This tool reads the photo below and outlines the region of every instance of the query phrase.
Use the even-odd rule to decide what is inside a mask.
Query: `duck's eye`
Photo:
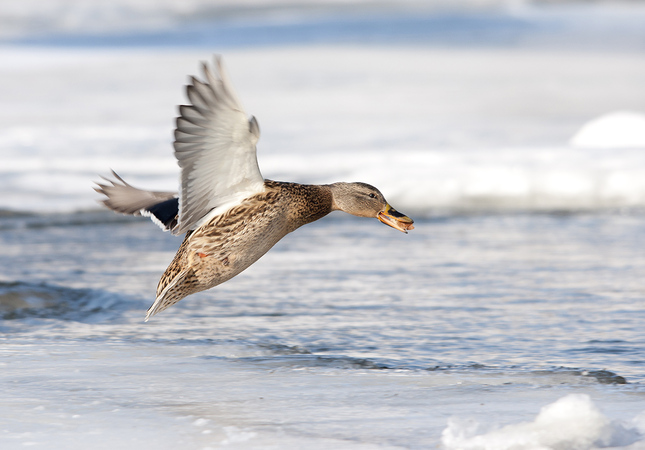
[[[374,193],[370,193],[369,196],[369,198],[373,198],[372,199],[376,198],[376,195]]]

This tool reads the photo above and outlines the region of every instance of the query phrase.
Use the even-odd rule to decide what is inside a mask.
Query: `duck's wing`
[[[113,180],[103,177],[107,183],[96,183],[95,191],[106,196],[108,198],[101,201],[105,206],[114,211],[119,213],[131,215],[141,215],[149,217],[159,226],[165,231],[171,230],[177,225],[178,202],[177,193],[173,192],[167,192],[149,191],[136,188],[122,179],[116,172],[112,171],[112,175],[117,179]]]
[[[256,120],[247,116],[236,96],[230,82],[223,69],[220,58],[216,57],[213,72],[204,62],[203,67],[205,82],[192,77],[186,91],[191,104],[180,106],[175,133],[175,155],[181,168],[181,187],[179,199],[179,221],[174,233],[180,234],[197,227],[208,214],[216,208],[220,211],[241,202],[245,198],[264,191],[263,179],[258,166],[256,154],[256,144],[259,138],[259,128]]]

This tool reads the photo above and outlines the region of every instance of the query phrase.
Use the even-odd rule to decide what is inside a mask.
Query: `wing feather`
[[[259,138],[259,128],[255,119],[247,116],[236,96],[219,58],[215,58],[214,70],[203,64],[204,81],[193,77],[186,89],[187,96],[191,104],[180,106],[176,124],[174,148],[176,157],[181,168],[181,188],[179,204],[179,221],[175,233],[180,234],[199,226],[209,213],[219,207],[232,206],[252,195],[264,191],[264,182],[257,163],[256,144]]]
[[[191,106],[182,105],[180,108],[180,113],[182,117],[189,122],[193,124],[198,126],[205,127],[209,124],[208,120],[195,108]]]

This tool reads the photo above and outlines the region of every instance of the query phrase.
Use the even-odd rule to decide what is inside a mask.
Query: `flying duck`
[[[255,262],[287,234],[336,210],[340,210],[359,217],[371,217],[405,233],[413,228],[413,220],[392,208],[378,189],[368,184],[340,182],[326,185],[312,185],[266,180],[262,176],[257,162],[256,147],[260,134],[257,120],[245,113],[224,70],[220,58],[216,56],[213,71],[203,62],[204,81],[192,77],[186,91],[190,104],[179,106],[179,116],[176,120],[174,154],[181,169],[180,192],[158,192],[139,189],[129,184],[113,171],[114,179],[103,178],[108,183],[97,183],[96,191],[106,196],[102,203],[111,210],[124,214],[148,216],[165,231],[185,237],[174,258],[159,281],[155,301],[147,312],[145,321],[191,294],[212,288],[236,276]]]

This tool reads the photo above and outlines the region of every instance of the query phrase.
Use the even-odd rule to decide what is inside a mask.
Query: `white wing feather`
[[[216,57],[214,73],[210,71],[207,65],[203,65],[205,82],[192,78],[192,84],[186,88],[191,105],[180,106],[180,115],[175,132],[175,155],[181,168],[181,187],[179,199],[179,221],[174,233],[179,234],[198,227],[212,211],[220,212],[239,203],[247,197],[264,191],[264,181],[257,162],[256,145],[259,138],[259,128],[254,117],[249,118],[243,110],[223,69],[220,59]]]

